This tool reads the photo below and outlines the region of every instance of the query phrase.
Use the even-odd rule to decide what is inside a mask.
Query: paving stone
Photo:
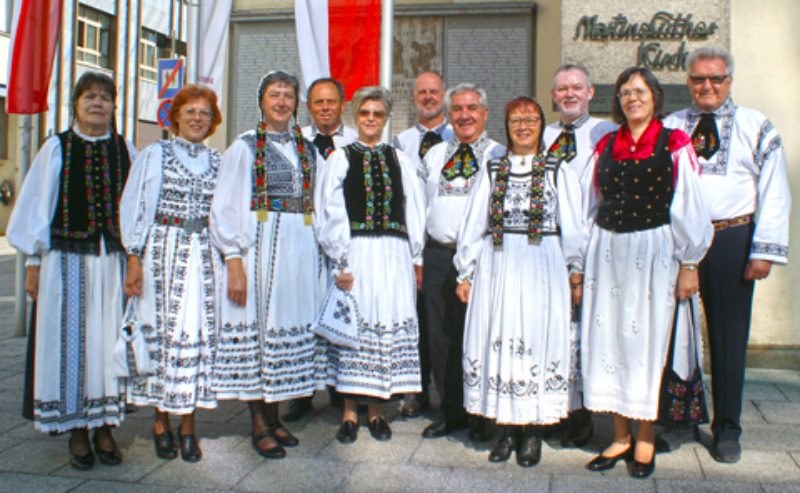
[[[651,492],[656,492],[655,482],[652,478],[648,478],[641,480],[635,480],[629,477],[626,471],[625,476],[619,476],[609,477],[604,473],[596,473],[590,477],[567,475],[554,475],[551,480],[550,493],[569,493],[580,491],[599,493]]]
[[[706,479],[724,481],[785,483],[800,482],[800,467],[786,451],[777,451],[749,450],[744,448],[742,458],[737,464],[725,464],[717,462],[708,454],[698,454]]]
[[[718,493],[722,491],[726,493],[760,493],[761,489],[758,484],[741,482],[740,483],[715,481],[689,480],[665,479],[656,479],[656,485],[658,493],[684,493],[688,492],[697,493]]]
[[[764,493],[800,493],[800,484],[773,484],[761,483],[760,485]]]
[[[333,491],[342,489],[341,484],[351,473],[356,464],[322,460],[313,460],[302,458],[287,457],[281,460],[264,460],[250,473],[235,486],[238,490],[255,492],[268,491],[272,493],[307,491]]]
[[[425,491],[448,491],[444,488],[450,484],[450,470],[446,468],[439,468],[404,465],[378,464],[362,464],[356,466],[338,487],[340,491],[369,493],[376,492]]]
[[[53,440],[49,441],[34,440],[30,441],[22,441],[15,446],[0,453],[0,468],[7,472],[15,472],[39,474],[50,474],[68,464],[68,453],[66,440]]]
[[[768,423],[779,423],[800,425],[800,403],[796,402],[780,402],[762,401],[755,403],[758,409],[763,415]]]
[[[163,462],[163,465],[141,479],[141,483],[157,485],[171,485],[192,488],[196,487],[225,489],[234,488],[236,484],[265,460],[254,453],[249,446],[243,446],[242,441],[239,437],[226,437],[215,439],[202,439],[200,445],[203,451],[203,459],[197,463],[188,463],[178,459]]]
[[[17,409],[10,411],[6,411],[4,410],[0,411],[0,433],[8,431],[27,424],[31,425],[31,422],[25,419],[21,415],[21,407],[17,407]],[[0,402],[2,402],[1,398]]]
[[[800,427],[790,424],[750,424],[743,427],[743,433],[740,441],[743,448],[748,449],[757,449],[770,451],[781,450],[800,450]]]
[[[410,462],[415,465],[441,467],[468,467],[489,468],[496,465],[488,462],[487,457],[493,442],[488,442],[474,446],[468,438],[466,430],[459,430],[445,437],[432,439],[420,439],[419,446],[414,453]]]
[[[85,480],[74,478],[68,478],[35,474],[5,473],[0,473],[0,493],[44,492],[51,493],[57,493],[70,491]]]
[[[510,493],[517,492],[523,493],[534,492],[549,492],[551,479],[550,475],[543,473],[539,465],[532,468],[523,468],[518,465],[512,460],[503,467],[495,469],[453,468],[449,477],[444,481],[438,478],[431,484],[435,485],[435,489],[454,493],[461,492],[489,492],[493,491]]]
[[[75,477],[94,480],[104,480],[126,482],[134,482],[163,466],[164,462],[156,457],[153,447],[142,444],[135,446],[128,446],[118,443],[123,455],[123,462],[116,466],[109,466],[101,463],[97,459],[93,468],[87,471],[78,471],[67,464],[57,470],[52,474],[68,477]]]
[[[742,413],[740,420],[742,424],[751,423],[766,423],[766,419],[754,402],[749,400],[743,400]],[[711,407],[711,403],[709,400],[709,418],[712,418],[713,412],[713,408]]]
[[[112,491],[116,493],[175,493],[175,488],[170,486],[156,486],[132,482],[112,481],[91,480],[85,482],[71,492],[78,493],[107,493]]]
[[[390,441],[378,441],[372,438],[366,426],[360,426],[356,442],[349,444],[342,444],[333,439],[320,453],[318,457],[324,460],[351,462],[403,464],[407,463],[415,451],[421,439],[408,434],[393,434]]]

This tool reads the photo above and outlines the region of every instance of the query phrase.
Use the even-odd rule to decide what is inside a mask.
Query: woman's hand
[[[40,265],[30,265],[26,267],[26,273],[24,286],[27,294],[30,295],[33,301],[37,301],[38,297],[38,293],[40,270]]]
[[[461,302],[465,304],[468,303],[470,295],[471,289],[471,282],[468,280],[464,280],[459,283],[456,290],[456,295]]]
[[[244,270],[242,258],[234,258],[226,260],[227,276],[227,294],[232,303],[238,306],[245,307],[247,300],[247,282]]]
[[[698,273],[696,269],[691,270],[683,268],[681,268],[678,275],[677,284],[677,293],[679,300],[683,301],[693,296],[699,289],[699,280]]]
[[[142,294],[143,273],[139,257],[135,255],[129,255],[127,258],[127,272],[125,281],[123,287],[124,291],[127,297],[141,296]]]
[[[583,274],[575,273],[571,273],[569,279],[571,299],[572,303],[577,306],[581,304],[582,298]]]
[[[344,272],[340,272],[336,278],[336,286],[345,291],[350,291],[353,286],[354,278],[352,274]]]
[[[416,288],[419,292],[422,288],[422,281],[423,277],[422,270],[422,266],[420,265],[415,265],[414,268],[416,283]]]

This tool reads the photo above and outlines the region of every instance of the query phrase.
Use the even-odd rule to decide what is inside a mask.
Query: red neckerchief
[[[652,120],[636,142],[635,143],[627,125],[621,126],[617,133],[611,153],[612,159],[616,161],[629,160],[643,160],[649,158],[653,152],[663,126],[662,122],[658,120]]]

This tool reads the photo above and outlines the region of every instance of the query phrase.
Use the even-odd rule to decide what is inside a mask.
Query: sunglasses
[[[689,78],[692,83],[699,84],[703,84],[707,80],[713,85],[719,85],[723,83],[731,75],[725,74],[727,75],[715,75],[711,76],[695,75],[689,75]]]

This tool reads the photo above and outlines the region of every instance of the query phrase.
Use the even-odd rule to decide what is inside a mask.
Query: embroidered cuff
[[[333,271],[340,272],[348,272],[348,266],[347,259],[344,254],[340,259],[331,259],[331,267]]]
[[[133,248],[127,248],[126,252],[128,256],[134,255],[133,256],[141,257],[141,253],[142,253],[141,249],[137,247]]]
[[[781,259],[784,263],[788,257],[788,246],[782,245],[775,243],[754,242],[752,244],[750,258]]]
[[[472,284],[473,277],[473,273],[471,272],[466,274],[461,274],[457,276],[457,280],[458,284],[459,284],[464,281],[470,281]]]
[[[577,263],[572,263],[568,265],[569,270],[569,274],[578,274],[583,275],[584,271],[583,266]]]

